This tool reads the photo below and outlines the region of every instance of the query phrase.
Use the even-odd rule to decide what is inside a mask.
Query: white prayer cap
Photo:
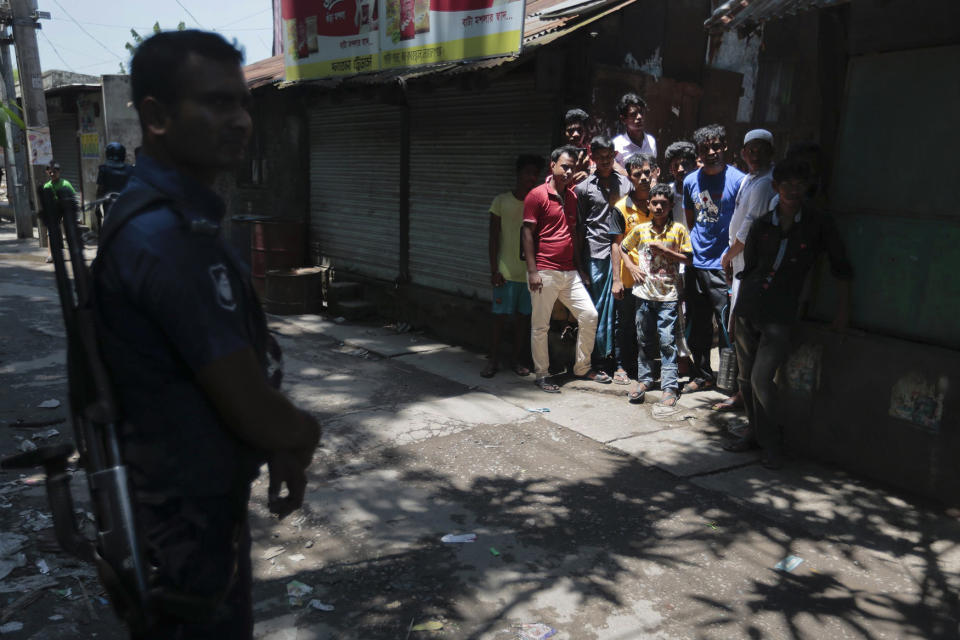
[[[754,140],[764,140],[773,146],[773,136],[771,132],[765,129],[754,129],[746,133],[743,143],[745,145]]]

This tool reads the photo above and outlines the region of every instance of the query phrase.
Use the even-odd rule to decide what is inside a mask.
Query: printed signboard
[[[521,0],[283,0],[282,13],[286,77],[290,81],[350,75],[374,71],[519,53],[521,47],[525,2]]]
[[[287,81],[346,75],[379,70],[378,0],[283,0],[282,7],[285,67]]]

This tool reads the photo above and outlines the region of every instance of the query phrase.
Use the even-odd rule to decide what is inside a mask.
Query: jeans
[[[636,373],[632,368],[638,357],[638,332],[636,328],[636,306],[639,301],[632,293],[632,288],[624,288],[623,299],[615,301],[616,318],[615,335],[615,355],[617,367],[625,370],[631,377],[635,377]],[[656,319],[652,317],[644,334],[647,338],[648,342],[640,346],[648,358],[652,360],[657,358],[658,346],[656,338]]]
[[[728,303],[727,285],[725,276],[722,270],[713,270],[691,267],[685,270],[685,286],[687,298],[689,327],[690,333],[688,342],[693,362],[693,377],[714,380],[715,376],[710,360],[710,352],[712,348],[714,332],[713,323],[715,318],[718,327],[723,326],[727,320],[724,310]]]
[[[778,323],[755,323],[742,317],[737,317],[735,335],[736,348],[739,370],[738,383],[743,396],[749,424],[758,443],[769,454],[778,455],[782,448],[782,426],[778,409],[778,388],[774,379],[777,371],[788,359],[791,348],[791,325]]]
[[[678,305],[676,301],[664,302],[641,299],[637,299],[635,319],[638,342],[643,345],[653,340],[653,336],[648,335],[651,324],[655,321],[657,334],[659,339],[661,359],[661,390],[671,389],[676,391],[678,387],[677,349],[675,331],[678,315]],[[637,381],[649,387],[652,383],[652,360],[640,349],[638,355],[638,364]]]
[[[590,355],[594,345],[598,314],[578,273],[574,271],[541,270],[542,290],[531,293],[532,306],[531,327],[531,345],[536,377],[543,378],[548,375],[549,361],[548,335],[551,313],[557,299],[573,313],[578,323],[574,375],[584,375],[590,370]]]

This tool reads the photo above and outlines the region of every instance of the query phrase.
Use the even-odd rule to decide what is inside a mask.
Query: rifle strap
[[[125,190],[114,203],[111,207],[109,214],[104,220],[99,239],[99,253],[104,252],[111,241],[127,222],[139,215],[163,203],[175,205],[175,201],[168,195],[144,184],[135,188]],[[172,206],[173,210],[178,211],[178,206]]]

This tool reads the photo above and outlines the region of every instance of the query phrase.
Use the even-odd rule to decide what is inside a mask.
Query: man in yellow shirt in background
[[[495,197],[490,207],[488,248],[493,290],[493,331],[489,361],[481,373],[481,377],[490,378],[498,372],[502,333],[507,316],[514,316],[514,335],[511,367],[516,374],[522,376],[529,376],[530,347],[529,349],[531,302],[527,281],[526,263],[521,258],[521,232],[523,224],[523,201],[528,192],[540,182],[540,176],[544,166],[543,158],[533,155],[520,155],[516,161],[516,182],[513,190],[502,193]]]

